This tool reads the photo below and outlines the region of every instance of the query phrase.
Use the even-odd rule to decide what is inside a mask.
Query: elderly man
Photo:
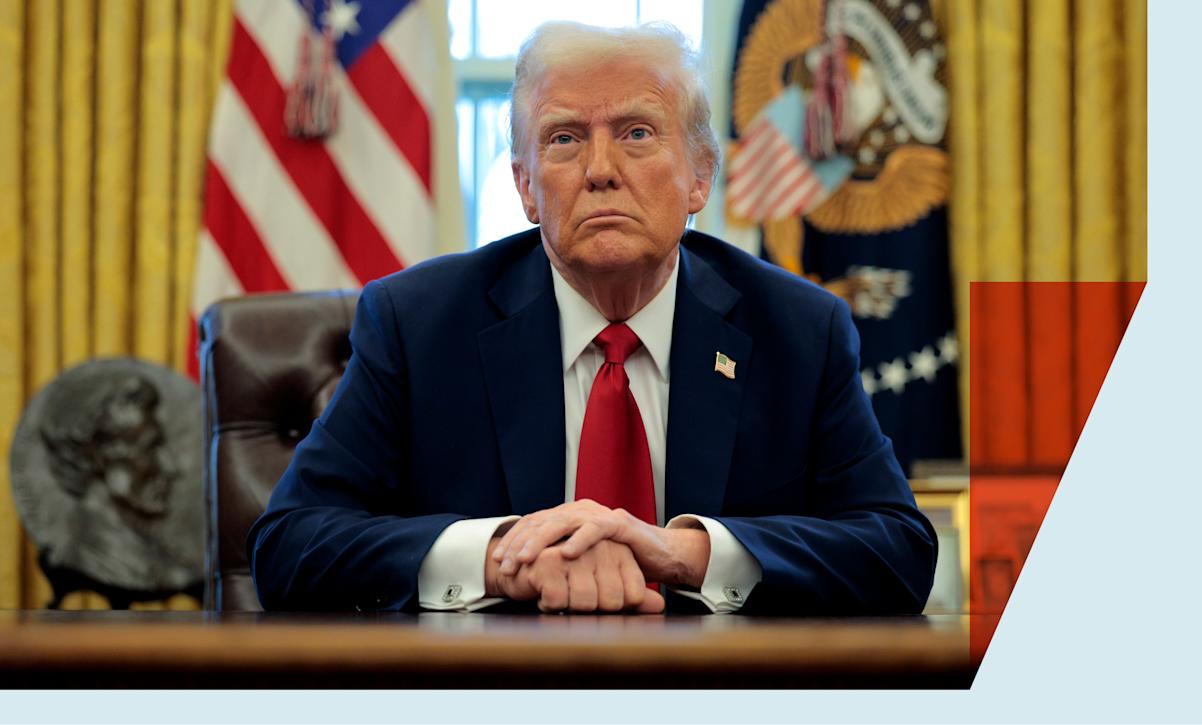
[[[816,287],[703,234],[685,231],[687,219],[706,205],[719,154],[694,56],[677,30],[660,24],[616,31],[558,22],[537,29],[519,53],[512,105],[513,174],[528,219],[540,227],[462,255],[443,257],[367,285],[351,333],[353,354],[338,391],[297,452],[248,539],[258,596],[271,609],[478,609],[507,600],[534,603],[543,611],[663,611],[701,611],[787,614],[919,612],[930,590],[936,551],[933,529],[919,511],[860,385],[857,338],[845,304]]]

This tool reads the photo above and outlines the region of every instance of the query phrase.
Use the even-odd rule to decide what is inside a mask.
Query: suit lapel
[[[670,361],[670,382],[666,464],[665,521],[682,513],[710,516],[719,514],[724,498],[752,349],[752,339],[724,318],[741,296],[705,262],[682,246],[680,268]],[[735,379],[730,379],[715,370],[715,356],[719,351],[735,362]]]
[[[489,294],[506,319],[478,333],[478,341],[501,459],[513,511],[521,515],[564,503],[565,435],[562,361],[558,313],[547,259],[540,244],[511,267]]]

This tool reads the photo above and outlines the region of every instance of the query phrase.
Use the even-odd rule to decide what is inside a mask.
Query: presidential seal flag
[[[742,11],[732,97],[732,141],[729,153],[727,211],[730,223],[759,225],[764,257],[818,282],[848,301],[861,337],[862,380],[884,432],[889,435],[905,471],[918,459],[958,459],[962,456],[957,380],[958,344],[954,331],[946,210],[949,187],[949,166],[944,140],[947,122],[946,51],[927,0],[746,0]],[[770,167],[755,153],[769,135],[778,134],[776,161]]]
[[[237,0],[227,72],[219,91],[210,133],[202,231],[198,245],[192,307],[194,320],[218,298],[253,292],[353,288],[434,255],[438,236],[459,234],[441,219],[457,219],[457,197],[439,190],[457,190],[457,180],[437,180],[436,149],[455,140],[445,5],[434,0]],[[452,120],[437,124],[440,115]]]

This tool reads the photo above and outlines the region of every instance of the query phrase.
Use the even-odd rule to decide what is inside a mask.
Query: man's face
[[[678,90],[638,62],[620,61],[600,68],[551,70],[532,91],[525,133],[526,152],[513,163],[514,176],[528,219],[540,225],[548,252],[575,276],[585,279],[652,271],[674,262],[673,254],[686,226],[687,216],[704,208],[710,188],[708,169],[699,178],[688,155],[685,130],[679,115]]]

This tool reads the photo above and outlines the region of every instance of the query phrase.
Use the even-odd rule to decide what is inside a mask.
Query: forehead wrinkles
[[[668,117],[680,104],[680,93],[669,80],[641,65],[633,66],[628,59],[613,63],[591,63],[583,67],[563,68],[550,71],[532,88],[529,119],[534,129],[540,130],[550,122],[566,123],[588,121],[597,117],[610,121],[614,119],[640,115],[661,118]],[[603,104],[595,95],[608,91],[604,87],[606,77],[631,77],[631,82],[623,85],[630,91],[626,98]],[[596,88],[598,79],[602,79],[600,89]]]
[[[586,125],[599,120],[607,123],[634,118],[645,118],[657,121],[665,121],[668,115],[662,100],[657,97],[648,96],[628,99],[610,103],[589,103],[581,105],[572,105],[556,99],[538,107],[536,125],[540,131],[545,131],[548,127],[562,125]]]

